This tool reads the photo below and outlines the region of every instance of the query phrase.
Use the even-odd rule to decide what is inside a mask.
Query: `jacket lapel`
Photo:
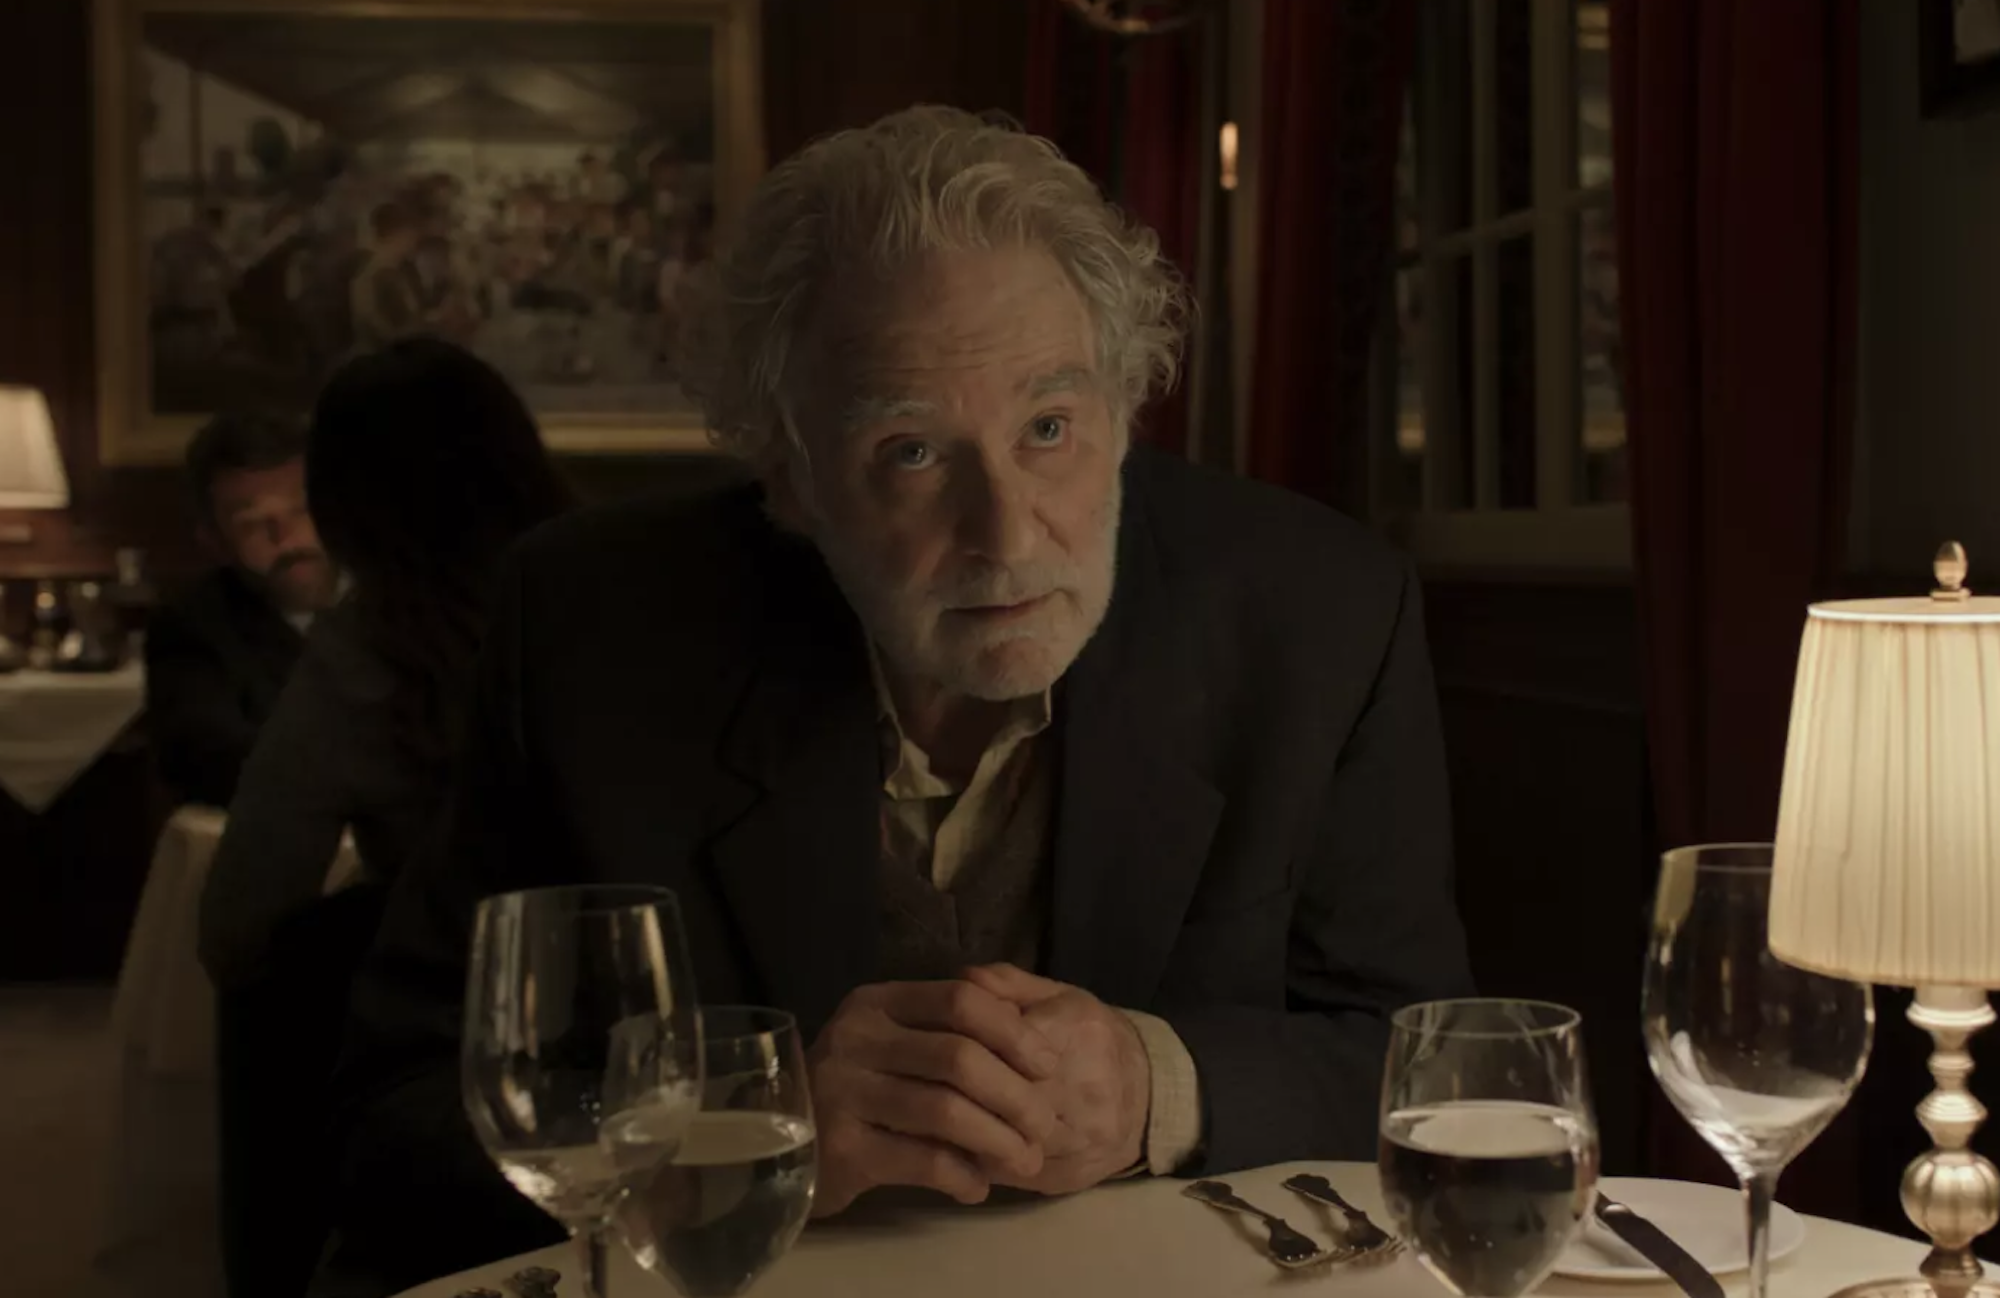
[[[767,997],[798,1016],[809,1041],[847,992],[871,977],[876,961],[879,919],[876,910],[880,762],[876,707],[858,626],[814,560],[802,580],[774,582],[758,662],[719,753],[726,785],[714,808],[724,827],[712,841],[710,867]]]
[[[1065,678],[1060,696],[1061,764],[1055,841],[1050,977],[1085,987],[1110,1004],[1141,1010],[1151,1005],[1207,854],[1225,799],[1188,761],[1202,698],[1187,626],[1167,610],[1165,583],[1145,513],[1146,501],[1129,478],[1115,595],[1103,625]]]

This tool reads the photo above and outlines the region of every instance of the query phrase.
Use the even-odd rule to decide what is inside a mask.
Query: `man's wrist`
[[[1193,1058],[1172,1027],[1156,1016],[1125,1009],[1122,1013],[1133,1028],[1146,1056],[1148,1085],[1144,1131],[1139,1148],[1146,1169],[1157,1175],[1170,1175],[1189,1161],[1200,1148],[1203,1134],[1199,1081]]]
[[[1142,1171],[1146,1169],[1148,1158],[1148,1138],[1152,1116],[1153,1082],[1151,1057],[1142,1032],[1130,1013],[1121,1012],[1119,1016],[1125,1028],[1122,1052],[1125,1060],[1124,1077],[1125,1112],[1134,1115],[1130,1136],[1123,1151],[1127,1156],[1120,1165]]]

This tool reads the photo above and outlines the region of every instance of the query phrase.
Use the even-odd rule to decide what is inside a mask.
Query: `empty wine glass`
[[[1769,844],[1690,846],[1666,854],[1656,896],[1643,999],[1644,1036],[1651,1067],[1673,1104],[1734,1171],[1744,1188],[1751,1269],[1750,1297],[1765,1298],[1768,1272],[1770,1211],[1781,1172],[1842,1109],[1863,1073],[1873,1037],[1872,991],[1867,985],[1811,973],[1786,964],[1769,951],[1767,930],[1773,848]]]
[[[816,1177],[816,1143],[808,1075],[794,1019],[782,1011],[754,1007],[708,1006],[702,1007],[703,1102],[676,1155],[633,1184],[617,1211],[626,1242],[640,1263],[670,1281],[685,1298],[726,1298],[743,1292],[793,1245],[810,1212]]]
[[[475,919],[462,1044],[461,1091],[471,1122],[485,1148],[515,1188],[564,1225],[578,1242],[586,1298],[604,1298],[606,1233],[625,1188],[674,1155],[700,1100],[699,1021],[676,900],[665,888],[585,885],[495,895],[481,903]]]
[[[1598,1136],[1588,1088],[1579,1014],[1563,1006],[1534,1001],[1473,999],[1425,1003],[1395,1013],[1383,1091],[1379,1163],[1385,1204],[1400,1236],[1422,1263],[1455,1293],[1470,1298],[1513,1298],[1540,1283],[1584,1223],[1593,1204],[1598,1166]]]

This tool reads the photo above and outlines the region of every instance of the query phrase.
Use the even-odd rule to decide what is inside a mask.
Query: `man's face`
[[[1065,673],[1102,620],[1112,593],[1124,434],[1100,377],[1088,310],[1055,261],[1042,251],[1003,249],[940,255],[894,284],[828,295],[835,302],[807,348],[798,421],[807,464],[794,446],[785,482],[802,502],[805,527],[892,668],[953,693],[998,701],[1040,693]]]
[[[210,495],[215,539],[230,561],[264,588],[285,611],[302,612],[321,608],[330,602],[334,587],[334,571],[321,546],[306,504],[303,463],[297,460],[275,468],[234,470],[219,475],[212,484]]]

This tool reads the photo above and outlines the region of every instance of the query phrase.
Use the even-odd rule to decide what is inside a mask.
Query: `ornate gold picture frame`
[[[203,417],[221,407],[304,410],[325,374],[347,357],[407,333],[435,333],[460,341],[505,372],[536,410],[552,448],[583,453],[706,452],[710,443],[674,379],[672,287],[744,201],[763,168],[758,0],[95,0],[98,419],[106,464],[172,463]]]

